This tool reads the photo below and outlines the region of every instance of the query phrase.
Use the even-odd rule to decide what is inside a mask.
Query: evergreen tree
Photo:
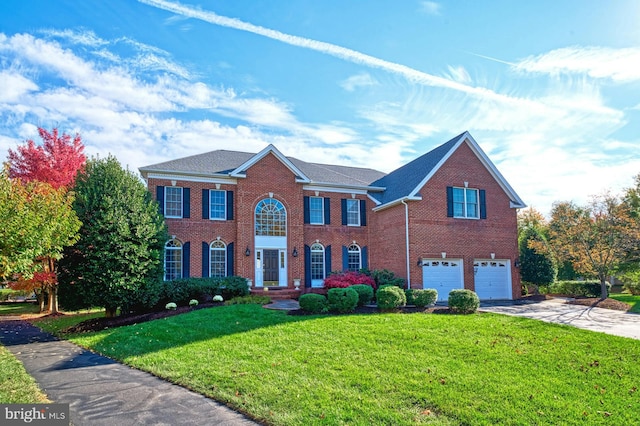
[[[548,285],[553,283],[556,278],[558,270],[550,249],[545,238],[536,227],[530,227],[523,230],[519,240],[520,262],[520,273],[523,281],[538,285]]]
[[[82,223],[79,241],[67,251],[60,265],[60,300],[62,305],[68,308],[79,308],[95,306],[105,306],[107,316],[114,316],[117,309],[127,310],[152,306],[158,299],[158,285],[163,275],[163,251],[167,236],[166,226],[155,202],[140,179],[130,171],[123,169],[115,157],[111,156],[105,159],[91,159],[76,180],[74,209]]]

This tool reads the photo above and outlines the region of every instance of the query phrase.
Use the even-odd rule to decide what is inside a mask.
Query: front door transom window
[[[286,236],[286,211],[282,203],[274,199],[270,198],[260,201],[256,207],[255,214],[255,236]]]

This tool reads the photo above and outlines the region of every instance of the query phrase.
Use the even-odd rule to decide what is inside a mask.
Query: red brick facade
[[[462,143],[419,189],[418,196],[401,203],[380,207],[378,202],[361,189],[327,185],[319,186],[302,181],[277,152],[270,152],[250,165],[241,176],[210,179],[188,177],[184,174],[146,175],[149,191],[155,195],[157,186],[176,186],[190,189],[190,218],[166,219],[170,234],[183,243],[190,242],[189,276],[202,276],[203,244],[219,239],[226,244],[233,243],[233,273],[250,279],[256,284],[256,260],[255,209],[261,200],[274,199],[282,203],[286,211],[287,229],[285,243],[280,242],[281,256],[286,256],[286,287],[293,288],[294,279],[300,279],[303,289],[310,286],[305,248],[317,242],[331,249],[330,270],[343,270],[343,248],[354,242],[362,249],[363,261],[371,269],[389,269],[401,277],[407,277],[407,263],[410,273],[410,280],[412,288],[422,288],[422,268],[418,260],[425,258],[441,258],[446,251],[446,258],[462,259],[464,267],[464,287],[474,290],[474,260],[495,258],[508,261],[511,267],[512,298],[520,296],[520,276],[514,265],[518,255],[516,211],[508,194],[468,144]],[[447,186],[483,189],[486,194],[486,219],[460,219],[447,216]],[[210,189],[233,191],[233,220],[202,219],[202,191]],[[305,224],[304,196],[329,198],[331,223],[320,225]],[[342,224],[342,199],[364,200],[366,208],[366,226],[348,226]],[[406,215],[408,214],[409,254],[407,262]]]

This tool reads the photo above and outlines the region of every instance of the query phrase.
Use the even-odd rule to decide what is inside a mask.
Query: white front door
[[[475,290],[480,300],[503,299],[513,299],[510,264],[509,260],[476,260],[474,263],[474,278]]]
[[[447,301],[449,293],[451,290],[464,288],[463,271],[463,264],[462,259],[423,259],[423,288],[432,288],[437,290],[438,294],[438,301]]]

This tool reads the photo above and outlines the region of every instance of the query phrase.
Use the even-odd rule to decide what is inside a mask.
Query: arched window
[[[225,277],[227,274],[226,268],[227,264],[226,259],[226,247],[225,243],[219,240],[213,241],[210,246],[210,277]]]
[[[311,261],[310,259],[311,271],[312,287],[322,287],[325,276],[325,251],[323,245],[318,243],[314,243],[311,247]]]
[[[165,272],[164,279],[168,281],[182,278],[182,243],[175,238],[168,241],[165,245],[165,253],[164,266]]]
[[[286,236],[286,211],[281,202],[271,198],[260,201],[256,207],[255,214],[255,236]]]
[[[361,255],[361,251],[360,247],[356,244],[351,244],[348,248],[348,270],[353,271],[358,271],[362,268]]]

